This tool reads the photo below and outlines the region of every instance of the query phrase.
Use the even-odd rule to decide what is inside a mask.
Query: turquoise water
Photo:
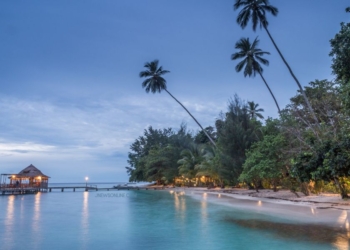
[[[272,249],[345,249],[335,247],[335,243],[339,238],[339,232],[333,232],[316,225],[294,225],[289,222],[277,221],[266,215],[254,213],[210,203],[205,200],[194,199],[181,193],[164,191],[124,191],[72,192],[66,192],[39,193],[35,195],[0,196],[0,249],[10,250],[15,249],[133,249],[169,249]],[[305,233],[299,231],[306,227]],[[328,237],[323,237],[320,233],[324,233]]]

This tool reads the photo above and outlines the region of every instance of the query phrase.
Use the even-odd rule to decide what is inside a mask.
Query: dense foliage
[[[332,62],[333,60],[332,66],[333,72],[336,76],[338,81],[349,82],[350,80],[350,23],[341,23],[341,29],[339,33],[332,39],[330,41],[332,49],[329,55],[333,57]]]

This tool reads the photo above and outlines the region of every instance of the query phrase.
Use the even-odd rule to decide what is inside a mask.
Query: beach
[[[267,189],[263,189],[258,192],[254,190],[250,190],[241,188],[223,189],[217,188],[213,189],[201,188],[191,188],[189,189],[198,192],[216,193],[231,197],[243,199],[259,200],[263,199],[268,202],[273,203],[280,203],[284,202],[286,204],[308,206],[317,207],[315,208],[324,209],[329,208],[343,210],[350,210],[350,199],[346,200],[341,198],[340,194],[323,193],[317,194],[311,194],[307,196],[300,192],[297,192],[299,198],[295,194],[288,190],[280,190],[276,192],[272,190]]]
[[[228,206],[235,208],[248,210],[254,212],[270,214],[284,218],[293,218],[294,221],[326,224],[330,226],[341,227],[349,231],[350,211],[350,200],[344,200],[337,194],[331,194],[323,193],[318,195],[312,194],[308,196],[298,192],[299,197],[288,190],[280,190],[276,192],[266,189],[257,191],[239,188],[227,189],[187,188],[174,188],[174,192],[182,192],[196,199],[204,199],[210,202]]]

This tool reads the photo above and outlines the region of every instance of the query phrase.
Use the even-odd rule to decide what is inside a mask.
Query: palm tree
[[[215,181],[213,182],[218,184],[222,187],[224,187],[224,180],[228,181],[232,180],[232,171],[230,167],[232,163],[232,158],[228,157],[228,155],[224,154],[217,148],[208,146],[208,147],[202,149],[201,153],[202,157],[200,164],[197,164],[195,168],[197,172],[196,176],[208,176]]]
[[[252,19],[253,29],[255,32],[258,25],[264,28],[281,58],[287,67],[291,75],[297,84],[302,95],[304,99],[313,118],[318,126],[319,126],[318,120],[306,95],[299,81],[294,74],[291,68],[283,56],[277,45],[271,35],[267,27],[268,26],[268,22],[266,18],[266,12],[268,12],[275,16],[278,14],[278,10],[275,6],[269,5],[269,0],[236,0],[234,7],[234,11],[242,7],[243,7],[239,13],[236,20],[239,25],[244,29],[247,25],[250,19]]]
[[[162,75],[171,72],[167,70],[163,70],[162,66],[158,67],[159,60],[153,60],[155,61],[145,63],[144,67],[148,70],[142,71],[138,74],[141,78],[145,77],[147,79],[143,81],[142,86],[148,94],[151,90],[152,93],[160,92],[159,93],[163,90],[167,92],[176,102],[180,104],[199,126],[206,135],[213,145],[216,146],[215,142],[214,141],[208,134],[198,121],[195,118],[182,103],[178,100],[167,90],[166,81],[162,76]]]
[[[251,118],[251,119],[255,119],[256,117],[262,119],[264,118],[262,114],[259,112],[264,112],[264,109],[260,108],[258,108],[259,104],[257,104],[252,101],[250,102],[248,102],[248,112]]]
[[[279,114],[281,111],[275,97],[265,79],[262,74],[263,70],[259,63],[259,62],[265,65],[269,65],[269,61],[261,57],[265,54],[269,54],[269,52],[265,52],[257,48],[259,41],[257,37],[251,45],[249,38],[242,38],[236,43],[235,48],[241,50],[236,53],[231,55],[231,59],[234,60],[244,58],[242,61],[237,64],[235,68],[238,73],[244,68],[244,74],[245,78],[248,74],[249,77],[254,76],[258,73],[261,77],[269,91],[274,100],[277,107]]]
[[[350,13],[350,7],[347,7],[346,9],[347,10],[345,11]]]
[[[185,149],[181,152],[181,156],[182,158],[176,162],[180,165],[179,168],[179,174],[184,176],[187,178],[191,179],[195,178],[197,172],[196,170],[196,166],[202,162],[203,158],[201,154],[201,149],[198,144],[192,144],[189,148]]]

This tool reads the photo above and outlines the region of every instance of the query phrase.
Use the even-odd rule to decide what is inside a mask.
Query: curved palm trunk
[[[297,84],[304,99],[308,107],[308,108],[312,115],[314,120],[315,120],[317,126],[319,127],[319,123],[317,118],[309,101],[301,85],[287,62],[280,51],[277,45],[272,37],[270,33],[265,25],[263,25],[264,28],[272,42],[278,53],[288,69],[291,75]]]
[[[172,98],[182,106],[193,119],[199,126],[208,138],[212,144],[216,147],[216,143],[214,141],[205,130],[201,125],[195,118],[182,103],[175,98],[167,89],[164,89]]]
[[[279,115],[281,112],[281,111],[277,101],[269,86],[261,73],[260,71],[259,74],[264,82],[270,93],[273,98],[278,109]]]

